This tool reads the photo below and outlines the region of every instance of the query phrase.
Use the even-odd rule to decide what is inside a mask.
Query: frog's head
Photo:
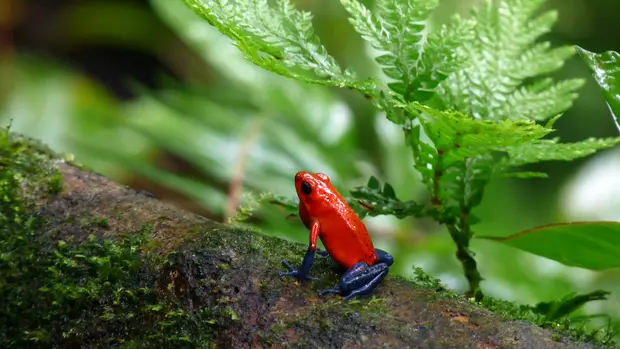
[[[333,195],[335,192],[331,184],[330,178],[325,173],[313,173],[301,171],[295,175],[295,185],[297,194],[301,202],[307,205],[320,202]]]

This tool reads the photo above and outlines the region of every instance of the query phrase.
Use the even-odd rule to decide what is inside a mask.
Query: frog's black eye
[[[312,191],[312,189],[309,183],[304,181],[301,185],[301,192],[305,195],[309,195]]]

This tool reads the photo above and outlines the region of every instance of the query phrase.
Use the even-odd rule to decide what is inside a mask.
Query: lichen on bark
[[[81,343],[102,348],[274,347],[323,348],[586,348],[601,347],[592,343],[580,342],[520,319],[530,319],[531,313],[509,312],[499,315],[440,287],[429,278],[415,282],[399,277],[388,277],[372,296],[344,303],[338,296],[319,297],[316,292],[338,282],[339,272],[329,258],[317,258],[312,270],[319,282],[302,282],[278,276],[282,257],[298,264],[306,247],[255,232],[220,224],[160,202],[146,193],[134,191],[69,163],[38,143],[4,132],[0,138],[0,217],[2,224],[0,228],[0,297],[9,300],[0,306],[0,346],[9,348],[28,347],[73,347]]]

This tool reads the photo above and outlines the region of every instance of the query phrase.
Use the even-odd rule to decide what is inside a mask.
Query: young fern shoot
[[[442,26],[437,31],[430,31],[428,25],[429,17],[438,5],[438,0],[413,0],[409,1],[393,0],[378,0],[376,13],[370,10],[356,0],[340,0],[350,16],[349,20],[355,29],[379,54],[375,59],[382,68],[388,91],[381,91],[378,106],[385,111],[388,119],[400,125],[405,123],[406,118],[402,111],[394,108],[394,101],[406,102],[417,101],[423,102],[432,98],[438,85],[465,62],[466,58],[458,48],[462,45],[468,44],[474,37],[473,29],[475,24],[473,19],[462,19],[456,15],[449,23]]]

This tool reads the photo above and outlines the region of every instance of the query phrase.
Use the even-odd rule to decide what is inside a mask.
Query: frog
[[[298,213],[305,227],[310,231],[309,238],[309,244],[300,266],[296,270],[283,258],[282,263],[289,271],[279,272],[279,276],[292,277],[301,280],[320,280],[309,274],[316,253],[323,257],[329,257],[345,270],[341,277],[340,282],[332,288],[320,291],[318,295],[333,294],[341,295],[346,302],[356,296],[368,295],[376,288],[387,275],[395,259],[387,252],[375,247],[366,226],[360,217],[333,185],[328,175],[320,172],[314,173],[303,171],[298,171],[295,176],[294,182],[299,202]],[[317,248],[319,238],[325,247],[324,251]]]

